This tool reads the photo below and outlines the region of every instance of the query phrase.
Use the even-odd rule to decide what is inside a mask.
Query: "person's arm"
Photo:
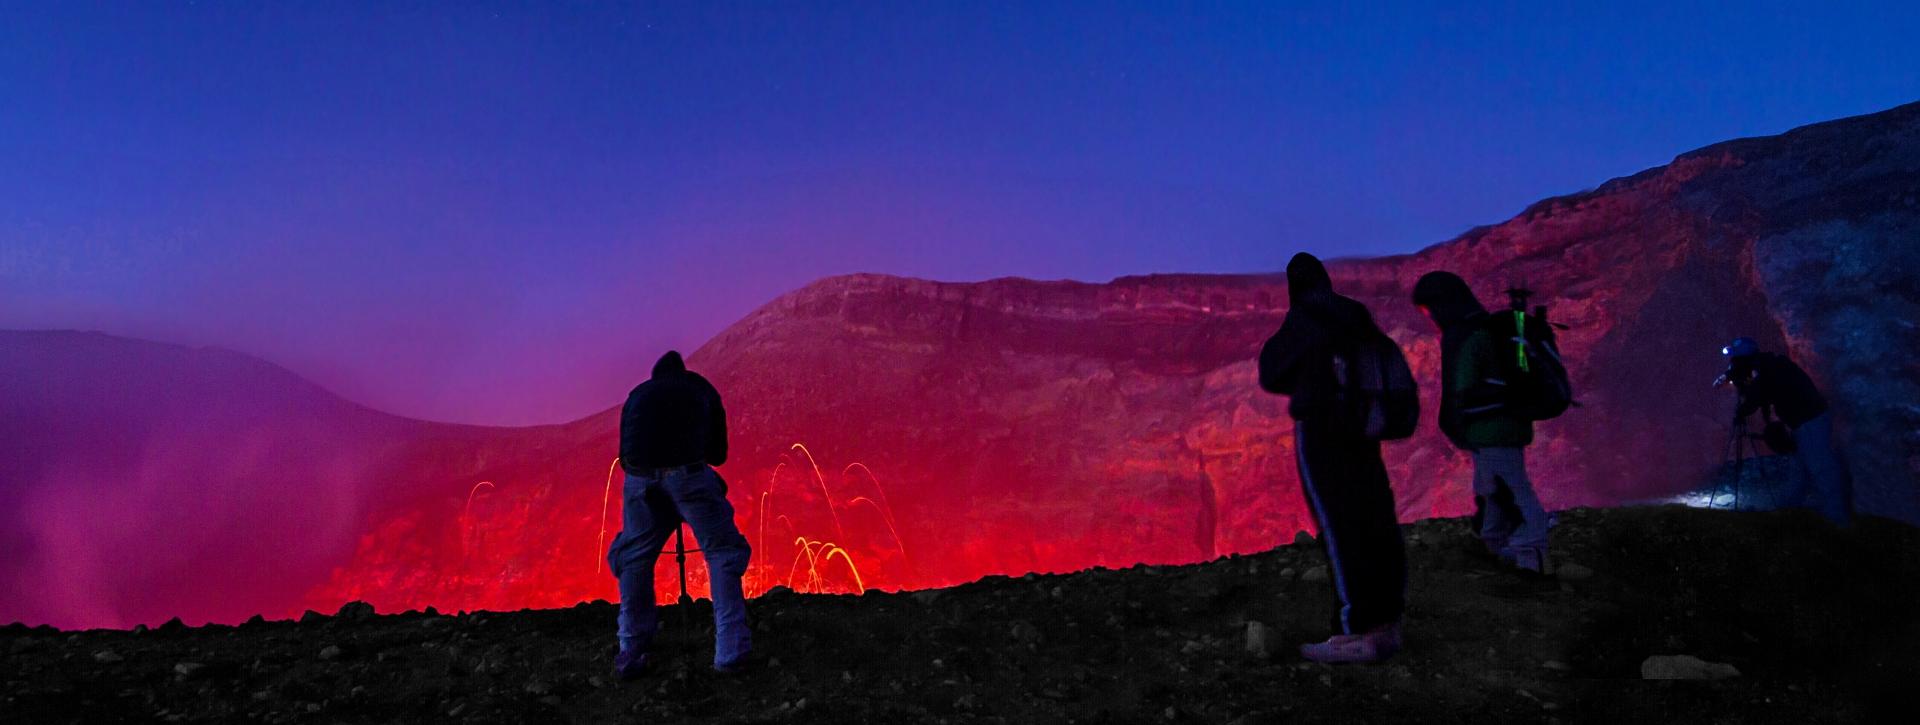
[[[1472,334],[1462,345],[1458,362],[1448,383],[1449,390],[1459,402],[1458,411],[1462,418],[1470,418],[1494,412],[1505,406],[1507,390],[1502,382],[1496,382],[1500,368],[1495,357],[1503,348],[1496,336],[1486,329]]]
[[[1258,362],[1259,385],[1270,394],[1293,395],[1304,364],[1325,342],[1326,333],[1317,322],[1305,314],[1290,310],[1279,330],[1263,345]]]

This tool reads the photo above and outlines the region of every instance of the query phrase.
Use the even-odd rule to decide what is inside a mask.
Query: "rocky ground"
[[[1384,665],[1333,667],[1302,662],[1292,649],[1297,641],[1322,635],[1330,607],[1322,555],[1306,544],[1195,565],[990,579],[946,590],[855,596],[769,595],[750,604],[764,667],[750,676],[724,679],[705,668],[711,654],[706,604],[665,612],[664,622],[694,624],[664,634],[658,666],[643,680],[619,684],[610,678],[613,606],[598,602],[560,610],[378,616],[352,605],[335,615],[245,625],[67,632],[16,625],[0,630],[0,720],[10,723],[215,720],[270,722],[527,721],[1091,722],[1508,721],[1864,722],[1891,719],[1910,706],[1920,640],[1920,530],[1876,518],[1840,532],[1803,513],[1727,513],[1668,507],[1565,511],[1553,536],[1562,569],[1556,581],[1521,578],[1476,556],[1463,519],[1425,521],[1408,526],[1412,571],[1406,653]],[[1667,654],[1699,658],[1697,681],[1641,681]]]

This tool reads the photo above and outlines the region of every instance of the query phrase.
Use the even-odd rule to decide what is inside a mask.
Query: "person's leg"
[[[1378,443],[1355,436],[1346,436],[1309,424],[1296,424],[1296,455],[1305,496],[1321,528],[1321,541],[1327,555],[1337,608],[1333,619],[1336,634],[1358,634],[1399,619],[1404,601],[1405,556],[1390,487],[1378,451]]]
[[[1831,432],[1831,417],[1827,414],[1823,414],[1803,424],[1794,431],[1797,457],[1810,488],[1809,503],[1816,511],[1837,525],[1845,526],[1850,522],[1852,509],[1850,484],[1848,472],[1833,448]]]
[[[715,667],[723,668],[735,665],[751,651],[751,635],[748,625],[742,578],[747,569],[751,553],[747,540],[737,528],[733,508],[726,498],[724,482],[712,468],[702,467],[690,473],[669,475],[667,486],[680,510],[693,530],[708,566],[716,629]]]
[[[1348,536],[1351,556],[1364,565],[1355,572],[1356,594],[1350,622],[1358,631],[1371,632],[1399,622],[1404,611],[1407,580],[1406,553],[1391,484],[1381,456],[1379,442],[1358,440],[1353,447],[1355,472],[1352,489],[1348,494],[1351,510],[1345,526],[1353,532]]]
[[[1489,552],[1496,554],[1506,549],[1516,524],[1513,519],[1510,495],[1501,487],[1494,451],[1501,449],[1478,449],[1471,452],[1473,464],[1473,489],[1480,514],[1477,532]]]
[[[1487,449],[1488,460],[1499,483],[1509,494],[1513,511],[1511,516],[1513,525],[1506,549],[1515,564],[1525,569],[1544,574],[1548,568],[1549,518],[1535,491],[1525,466],[1525,448],[1508,448]]]
[[[655,563],[667,540],[682,522],[672,501],[658,485],[649,485],[650,479],[628,474],[623,487],[623,529],[615,538],[607,554],[609,569],[619,582],[618,639],[621,652],[637,651],[643,653],[649,651],[658,625],[654,584]]]
[[[1336,603],[1333,630],[1336,634],[1327,641],[1302,645],[1301,654],[1311,660],[1327,663],[1374,662],[1389,656],[1399,649],[1398,620],[1404,605],[1404,554],[1383,463],[1379,460],[1378,443],[1304,423],[1296,423],[1296,453],[1303,490],[1321,528],[1321,542],[1327,554]]]

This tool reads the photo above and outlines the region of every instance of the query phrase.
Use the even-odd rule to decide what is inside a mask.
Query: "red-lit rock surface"
[[[966,285],[858,274],[824,280],[778,298],[717,336],[690,358],[727,396],[736,455],[724,469],[742,527],[757,547],[749,588],[851,591],[856,583],[887,588],[945,585],[991,574],[1195,560],[1268,548],[1311,526],[1297,489],[1284,401],[1257,391],[1252,356],[1284,315],[1284,279],[1258,275],[1155,275],[1096,284],[1003,279]],[[1696,485],[1722,456],[1731,394],[1707,387],[1722,365],[1717,347],[1739,333],[1793,352],[1836,399],[1863,509],[1915,520],[1914,482],[1920,475],[1920,373],[1913,324],[1920,316],[1920,104],[1763,138],[1722,143],[1584,193],[1539,202],[1516,217],[1408,256],[1334,263],[1337,287],[1372,306],[1383,327],[1405,346],[1430,396],[1437,365],[1435,336],[1405,298],[1414,279],[1432,269],[1459,271],[1494,305],[1509,282],[1526,281],[1559,321],[1584,406],[1542,426],[1532,456],[1535,479],[1550,506],[1606,503],[1672,494]],[[617,410],[565,425],[491,432],[415,423],[340,449],[379,458],[352,486],[356,542],[329,549],[338,565],[270,615],[364,599],[386,612],[431,604],[446,609],[549,607],[615,595],[601,555],[619,525],[619,489],[602,499],[616,434]],[[1429,419],[1417,437],[1386,449],[1404,519],[1466,512],[1467,461],[1441,440]],[[810,557],[796,546],[797,537],[834,544]],[[1276,267],[1294,250],[1276,239]]]
[[[841,559],[821,560],[816,581],[793,539],[829,540],[849,551],[867,587],[943,585],[991,574],[1203,559],[1268,548],[1311,526],[1297,489],[1284,402],[1256,390],[1253,355],[1284,314],[1285,282],[1277,276],[1157,275],[1096,284],[1009,279],[965,284],[857,275],[823,280],[777,299],[717,336],[691,358],[728,396],[737,453],[725,469],[743,528],[758,546],[751,590],[777,583],[845,591],[854,580]],[[1920,105],[1707,148],[1593,191],[1540,202],[1511,220],[1404,257],[1335,263],[1338,288],[1372,306],[1383,326],[1406,347],[1423,382],[1436,377],[1436,338],[1405,297],[1419,274],[1441,268],[1461,273],[1494,304],[1509,281],[1526,281],[1561,323],[1585,406],[1541,427],[1532,470],[1550,506],[1603,503],[1673,494],[1698,484],[1722,455],[1731,394],[1708,386],[1722,366],[1717,347],[1740,333],[1792,350],[1840,402],[1865,509],[1912,519],[1916,456],[1915,269],[1920,268]],[[386,608],[425,605],[498,608],[563,604],[613,593],[598,565],[600,495],[617,422],[612,411],[566,427],[572,447],[450,481],[438,505],[380,521],[353,560],[313,597],[316,607],[360,597]],[[1428,425],[1412,440],[1387,447],[1403,519],[1460,514],[1469,506],[1467,463]],[[477,502],[465,552],[448,544],[465,487],[482,476],[500,485]],[[903,546],[896,545],[883,512],[854,498],[888,502]],[[842,472],[857,461],[877,474],[885,499],[861,471]],[[799,441],[818,459],[821,480],[792,444]]]

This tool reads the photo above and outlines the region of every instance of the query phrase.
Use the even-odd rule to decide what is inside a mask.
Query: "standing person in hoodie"
[[[1288,411],[1294,422],[1296,461],[1303,492],[1321,530],[1320,540],[1328,558],[1336,603],[1332,636],[1323,642],[1301,645],[1303,657],[1322,663],[1371,662],[1385,659],[1401,649],[1400,621],[1405,607],[1406,559],[1393,496],[1379,444],[1336,421],[1335,399],[1341,392],[1334,368],[1335,354],[1353,349],[1365,336],[1382,334],[1363,304],[1335,293],[1327,271],[1316,257],[1300,252],[1287,264],[1289,308],[1280,330],[1264,344],[1259,360],[1259,382],[1266,392],[1290,396]]]
[[[687,370],[679,353],[670,350],[655,365],[650,379],[632,390],[622,410],[619,453],[624,479],[623,528],[610,547],[607,563],[619,583],[618,652],[614,665],[615,675],[623,680],[636,678],[645,670],[658,622],[654,586],[654,566],[668,539],[685,523],[690,524],[708,566],[716,629],[715,670],[730,675],[744,669],[751,646],[742,582],[751,555],[747,541],[737,528],[724,481],[712,467],[726,462],[728,449],[725,413],[718,391],[704,377]]]
[[[1537,574],[1548,573],[1548,517],[1533,488],[1525,466],[1525,449],[1534,439],[1532,420],[1510,408],[1504,401],[1498,355],[1512,355],[1512,347],[1494,330],[1488,312],[1459,275],[1440,271],[1426,274],[1417,281],[1411,301],[1441,330],[1441,375],[1443,384],[1438,426],[1455,446],[1470,453],[1474,464],[1473,486],[1480,536],[1488,551],[1522,570]]]

